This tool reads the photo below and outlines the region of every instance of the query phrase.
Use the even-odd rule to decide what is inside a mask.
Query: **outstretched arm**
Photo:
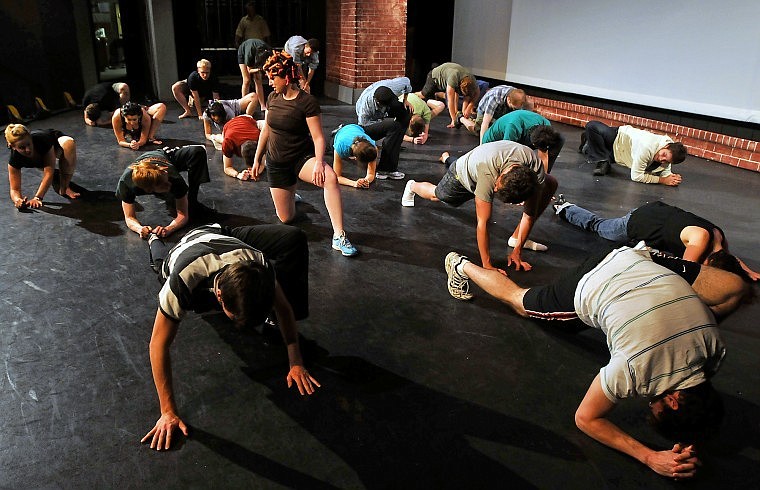
[[[523,246],[527,240],[535,222],[536,218],[529,215],[523,212],[520,223],[518,225],[516,232],[516,238],[517,242],[508,257],[508,265],[514,265],[516,270],[522,269],[528,271],[532,269],[532,267],[528,262],[521,260],[521,254]]]
[[[603,392],[600,375],[596,375],[577,410],[575,416],[575,422],[579,429],[599,442],[624,453],[636,459],[654,471],[663,476],[676,478],[677,479],[694,477],[699,460],[694,454],[691,447],[683,448],[677,444],[671,450],[655,451],[647,447],[626,433],[605,417],[616,407]]]
[[[279,284],[275,283],[275,290],[274,309],[282,336],[287,348],[290,368],[286,380],[288,387],[292,386],[293,382],[295,382],[300,394],[313,394],[316,388],[321,386],[308,372],[304,367],[299,345],[297,328],[293,311]]]
[[[150,448],[158,450],[170,448],[173,431],[178,428],[186,435],[188,435],[187,427],[177,414],[173,391],[170,349],[180,323],[168,317],[159,309],[156,314],[150,345],[150,360],[154,381],[159,399],[161,415],[154,427],[142,438],[141,442],[151,441]]]

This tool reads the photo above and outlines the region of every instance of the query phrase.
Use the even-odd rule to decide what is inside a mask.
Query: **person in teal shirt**
[[[517,142],[536,149],[535,138],[531,136],[533,129],[542,126],[550,126],[551,124],[549,120],[535,112],[527,110],[519,109],[508,113],[498,118],[494,124],[489,127],[483,138],[482,144],[495,141],[504,140]],[[548,149],[549,157],[548,171],[550,171],[565,142],[564,137],[559,133],[554,131],[550,140],[550,144]]]

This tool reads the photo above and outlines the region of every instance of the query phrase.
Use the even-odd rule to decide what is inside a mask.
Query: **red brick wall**
[[[689,154],[737,167],[760,172],[760,143],[753,141],[636,116],[565,102],[533,97],[537,111],[550,120],[583,127],[589,120],[597,120],[611,126],[631,125],[660,134],[666,134],[675,140],[683,143],[687,148]]]
[[[406,59],[406,0],[327,0],[326,80],[351,88],[363,88],[378,80],[404,76]]]

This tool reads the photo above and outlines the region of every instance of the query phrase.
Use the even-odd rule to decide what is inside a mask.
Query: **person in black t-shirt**
[[[644,241],[648,246],[677,256],[689,261],[710,265],[734,272],[747,280],[758,281],[760,275],[751,269],[739,258],[729,254],[727,240],[721,228],[706,219],[684,210],[660,201],[651,202],[632,210],[624,216],[617,218],[603,218],[577,205],[567,202],[561,194],[559,199],[554,205],[556,214],[570,223],[585,230],[592,231],[604,238],[615,242]]]
[[[140,155],[122,174],[117,184],[116,195],[121,201],[126,224],[133,231],[139,234],[143,239],[147,239],[151,233],[161,237],[167,236],[186,225],[191,215],[208,214],[211,210],[197,201],[200,184],[210,181],[205,148],[201,144],[181,147],[151,151]],[[135,205],[135,196],[148,194],[159,195],[170,195],[174,200],[177,216],[167,225],[150,226],[143,224],[137,219]],[[189,186],[178,172],[187,170]]]
[[[175,82],[172,86],[172,91],[175,98],[184,111],[179,117],[180,119],[193,116],[193,107],[198,118],[203,120],[203,108],[207,105],[209,101],[219,99],[219,86],[217,78],[211,74],[211,61],[204,59],[197,61],[197,71],[190,73],[186,80],[182,80]]]
[[[60,178],[58,191],[62,196],[72,199],[79,197],[79,193],[72,191],[69,186],[76,167],[76,145],[73,139],[56,130],[51,129],[30,131],[22,124],[9,124],[5,130],[5,138],[11,151],[8,166],[10,190],[10,197],[16,207],[20,209],[27,207],[38,208],[43,205],[43,198],[53,181],[56,159],[59,163]],[[43,174],[42,179],[33,198],[29,199],[21,193],[21,168],[39,168]]]
[[[129,86],[125,83],[120,82],[114,83],[108,82],[104,82],[95,85],[86,91],[82,99],[83,115],[85,124],[91,126],[109,126],[111,123],[112,112],[118,109],[125,104],[130,101],[130,91]]]

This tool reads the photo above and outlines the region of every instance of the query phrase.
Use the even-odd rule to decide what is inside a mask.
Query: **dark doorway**
[[[246,0],[173,0],[173,10],[178,69],[178,78],[184,78],[193,70],[198,59],[205,58],[210,60],[217,76],[235,78],[240,75],[237,60],[237,52],[234,42],[235,30],[241,18],[246,15],[245,8]],[[320,63],[324,63],[325,57],[326,17],[324,0],[294,0],[286,2],[271,0],[261,0],[256,3],[256,12],[266,19],[271,32],[270,43],[275,48],[281,48],[291,35],[300,35],[308,39],[314,37],[320,40]],[[312,94],[319,95],[323,94],[324,78],[324,65],[316,73],[312,83]]]
[[[434,65],[451,61],[453,20],[454,16],[454,0],[408,0],[407,7],[407,60],[406,73],[412,82],[412,86],[416,89],[424,84],[426,75]],[[432,18],[431,12],[436,12]]]

